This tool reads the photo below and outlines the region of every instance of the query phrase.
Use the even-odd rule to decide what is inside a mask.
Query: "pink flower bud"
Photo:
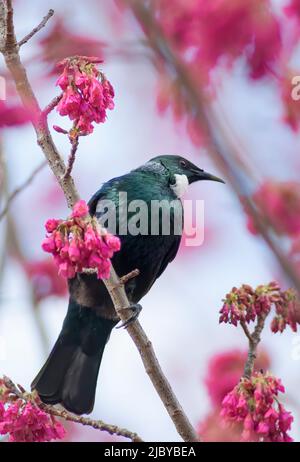
[[[59,220],[53,219],[48,219],[45,225],[46,230],[50,233],[56,229],[60,222]]]
[[[88,206],[84,200],[80,200],[74,205],[72,214],[70,215],[74,218],[76,217],[81,218],[86,216],[89,212]]]

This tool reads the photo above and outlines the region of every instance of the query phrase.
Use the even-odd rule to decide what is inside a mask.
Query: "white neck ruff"
[[[171,188],[174,192],[177,197],[180,198],[184,195],[188,188],[189,183],[188,180],[187,176],[183,174],[176,174],[174,175],[175,179],[175,183],[174,185],[170,185]]]

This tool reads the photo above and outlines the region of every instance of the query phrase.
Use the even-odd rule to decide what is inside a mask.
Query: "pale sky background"
[[[188,197],[205,200],[205,227],[208,232],[203,246],[180,254],[142,301],[143,309],[140,320],[152,342],[162,366],[180,402],[194,424],[201,420],[211,408],[203,382],[208,360],[213,354],[236,347],[246,348],[246,341],[240,329],[217,323],[222,298],[232,287],[247,283],[253,286],[271,281],[279,274],[276,264],[260,240],[247,232],[245,217],[229,186],[205,182],[192,185]],[[74,170],[74,176],[82,197],[87,200],[106,180],[124,173],[159,154],[181,154],[208,171],[218,175],[217,169],[203,152],[192,145],[183,127],[173,123],[171,114],[161,117],[157,114],[155,99],[156,77],[154,70],[146,59],[122,60],[112,57],[102,67],[116,90],[115,111],[109,112],[107,123],[96,127],[93,135],[82,139]],[[99,375],[96,404],[92,416],[133,430],[149,441],[175,441],[179,439],[167,414],[143,368],[137,351],[125,329],[113,332],[104,355]],[[235,129],[252,155],[251,160],[260,177],[299,178],[299,166],[294,162],[300,141],[280,124],[281,109],[273,87],[262,82],[249,84],[244,78],[240,67],[236,66],[225,80],[220,99],[222,106]],[[5,268],[4,281],[0,295],[0,346],[4,347],[0,359],[0,375],[5,374],[28,389],[31,381],[43,363],[45,355],[30,307],[26,280],[17,265],[12,263]],[[105,8],[106,0],[98,1],[98,11],[93,1],[74,1],[70,2],[29,0],[25,2],[16,2],[16,27],[20,38],[35,26],[52,6],[75,30],[118,45],[124,36],[117,37]],[[46,168],[23,195],[13,205],[26,254],[37,258],[42,256],[40,245],[44,232],[44,222],[49,216],[62,217],[68,213],[65,205],[40,206],[51,174]],[[42,155],[35,143],[33,129],[29,126],[22,129],[10,130],[4,134],[4,145],[8,161],[11,190],[23,181],[42,160]],[[266,328],[262,344],[272,357],[272,372],[281,378],[293,400],[299,396],[300,360],[293,359],[293,340],[300,338],[288,330],[282,335],[271,335]],[[50,297],[43,305],[41,312],[49,342],[48,352],[57,338],[66,311],[67,301]],[[58,93],[54,78],[37,93],[43,106]],[[69,146],[62,135],[53,134],[59,148],[67,157]],[[84,431],[82,435],[78,432],[75,439],[100,438],[102,434]],[[22,56],[27,57],[33,52],[37,37],[22,49]],[[292,435],[299,440],[299,416],[294,412],[295,420]],[[68,126],[68,122],[53,115],[50,122]],[[29,68],[29,76],[38,74],[39,69]],[[127,38],[132,39],[136,30],[132,20],[132,35]],[[289,410],[297,410],[293,405],[287,404]]]

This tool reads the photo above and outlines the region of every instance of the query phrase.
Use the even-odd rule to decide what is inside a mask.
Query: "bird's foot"
[[[128,307],[122,309],[122,310],[128,310],[132,312],[132,314],[128,320],[123,322],[118,326],[115,328],[119,329],[122,328],[126,328],[137,319],[142,309],[142,306],[139,304],[133,304]]]

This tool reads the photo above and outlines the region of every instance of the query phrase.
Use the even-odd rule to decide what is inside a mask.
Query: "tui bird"
[[[127,202],[142,200],[149,206],[148,234],[120,234],[121,221],[117,220],[116,234],[121,238],[121,250],[113,255],[112,263],[119,277],[139,268],[139,275],[127,282],[125,288],[134,313],[132,319],[138,315],[140,308],[139,301],[146,294],[168,265],[176,256],[181,240],[181,234],[175,234],[172,225],[178,212],[182,212],[181,198],[189,184],[201,180],[224,181],[204,171],[180,156],[165,155],[156,157],[129,173],[108,181],[89,201],[90,214],[97,217],[100,221],[104,211],[98,207],[102,200],[110,200],[115,204],[116,212],[120,212],[122,205],[119,199],[119,192],[127,192]],[[67,410],[77,414],[90,413],[93,409],[99,368],[105,346],[112,330],[119,321],[105,284],[93,274],[83,273],[68,281],[70,294],[68,310],[59,336],[46,362],[32,383],[31,388],[36,390],[44,403],[51,404],[61,403]],[[158,234],[151,234],[151,210],[150,203],[154,200],[164,200],[166,205],[174,200],[175,207],[170,209],[170,234],[164,234],[160,225]],[[133,214],[126,210],[128,221]]]

